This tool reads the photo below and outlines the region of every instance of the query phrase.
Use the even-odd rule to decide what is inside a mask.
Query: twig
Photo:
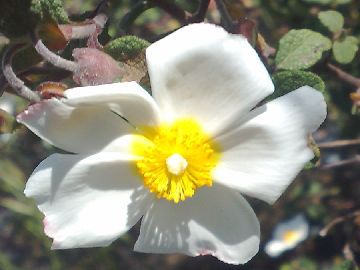
[[[67,71],[61,69],[45,67],[41,66],[32,66],[20,72],[16,73],[16,76],[22,80],[26,82],[26,78],[24,77],[31,75],[50,75],[57,80],[62,80],[71,75],[71,73]],[[8,83],[4,76],[0,75],[0,93],[4,92],[5,90],[8,85]]]
[[[224,0],[215,0],[217,7],[221,15],[222,20],[224,24],[224,28],[229,32],[232,33],[234,29],[235,23],[231,16],[230,15],[224,2],[222,1]]]
[[[130,11],[124,15],[124,16],[120,22],[119,27],[120,30],[125,32],[126,33],[131,24],[144,12],[152,7],[152,5],[146,0],[142,1],[140,1],[136,3]]]
[[[18,95],[32,102],[35,102],[40,101],[40,97],[29,88],[25,85],[23,81],[17,77],[12,68],[12,59],[14,54],[25,46],[25,44],[18,44],[11,47],[9,47],[5,53],[4,53],[2,61],[2,68],[3,74],[6,79],[8,83],[14,90]]]
[[[360,79],[353,76],[339,68],[329,63],[327,65],[329,68],[330,69],[335,72],[338,77],[345,82],[346,82],[354,86],[359,88],[360,86]]]
[[[321,169],[330,169],[339,167],[353,164],[360,163],[360,155],[357,155],[353,158],[344,160],[336,162],[331,164],[325,165],[318,167]]]
[[[204,21],[206,15],[210,2],[210,0],[201,0],[199,5],[198,8],[195,13],[190,16],[187,20],[187,23],[199,23],[203,21]]]
[[[316,145],[320,148],[333,148],[347,146],[356,145],[360,144],[360,139],[356,139],[352,140],[340,140],[329,142],[321,143]]]
[[[74,72],[77,70],[78,65],[74,62],[63,58],[49,50],[43,43],[41,40],[33,30],[31,33],[31,39],[33,43],[35,50],[47,61],[55,66],[69,71]]]
[[[180,22],[184,24],[185,22],[186,24],[187,16],[186,12],[176,4],[175,5],[174,1],[164,0],[148,0],[148,2],[154,6],[160,7],[162,9],[166,12],[168,13]]]
[[[358,216],[360,216],[360,211],[356,211],[354,212],[349,214],[341,217],[338,217],[333,220],[324,227],[319,233],[320,236],[325,237],[332,228],[336,225],[345,221],[349,219],[354,218]]]
[[[356,263],[356,262],[353,250],[352,251],[351,245],[348,241],[344,246],[343,249],[343,253],[346,259],[352,261],[355,265]]]

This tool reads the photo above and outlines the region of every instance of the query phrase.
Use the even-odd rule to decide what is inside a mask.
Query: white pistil
[[[188,165],[187,161],[179,154],[175,153],[167,158],[166,161],[167,168],[168,172],[172,174],[177,176],[182,174],[186,169]]]

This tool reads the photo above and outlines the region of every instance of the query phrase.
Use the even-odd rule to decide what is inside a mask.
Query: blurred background
[[[58,151],[41,140],[23,126],[11,134],[0,135],[0,270],[35,269],[186,269],[223,270],[236,269],[269,270],[342,270],[359,269],[360,259],[360,125],[358,109],[360,105],[360,77],[360,57],[357,47],[354,56],[345,63],[330,50],[324,53],[321,59],[308,69],[320,77],[324,83],[324,91],[328,104],[328,118],[313,136],[321,151],[320,159],[316,160],[303,171],[275,204],[271,206],[257,200],[248,198],[261,222],[262,241],[259,253],[248,263],[242,266],[227,265],[210,256],[193,258],[181,255],[157,255],[136,253],[132,251],[139,229],[138,225],[107,248],[74,249],[50,251],[51,240],[43,234],[42,216],[31,199],[24,198],[23,189],[27,178],[39,162],[52,153]],[[278,50],[279,40],[291,29],[310,29],[320,33],[334,42],[342,35],[350,35],[360,40],[360,0],[226,0],[228,11],[234,19],[249,19],[256,24],[257,29],[271,50]],[[125,34],[133,34],[151,42],[182,25],[181,21],[158,7],[148,8],[134,15],[134,10],[141,1],[110,0],[109,21],[103,43]],[[75,21],[86,17],[87,13],[95,9],[100,2],[93,0],[65,1],[64,6],[71,19]],[[15,116],[25,108],[28,104],[21,98],[6,92],[0,99],[0,108]],[[331,32],[319,18],[320,12],[334,10],[343,15],[344,21],[341,31]],[[206,17],[208,22],[223,23],[222,14],[211,0]],[[199,2],[195,0],[171,1],[189,13],[195,12]],[[278,66],[272,53],[264,59],[271,74],[276,74]],[[275,239],[283,244],[275,253],[271,251],[271,241]],[[0,36],[0,43],[6,43],[6,38]],[[349,75],[355,76],[350,81]]]

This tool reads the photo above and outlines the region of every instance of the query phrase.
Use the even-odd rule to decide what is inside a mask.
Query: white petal
[[[161,109],[170,120],[179,117],[195,117],[204,125],[206,130],[212,134],[218,134],[240,115],[246,114],[262,99],[273,92],[273,84],[267,71],[255,51],[243,36],[229,34],[223,29],[214,25],[201,23],[186,26],[151,45],[146,51],[147,62],[153,94]]]
[[[93,153],[105,146],[115,139],[134,130],[128,123],[119,116],[110,111],[109,108],[102,106],[81,106],[75,107],[69,106],[56,99],[42,101],[30,106],[27,110],[17,116],[17,121],[22,123],[42,139],[60,148],[70,152],[79,153]]]
[[[76,106],[81,105],[107,105],[110,109],[126,118],[131,124],[137,127],[155,125],[159,123],[159,110],[157,105],[152,97],[139,85],[135,82],[126,82],[122,83],[117,83],[94,86],[81,87],[70,89],[65,91],[65,95],[68,99],[64,102]]]
[[[282,241],[275,240],[271,240],[273,241],[270,241],[266,244],[264,249],[267,254],[271,257],[277,257],[285,251],[289,249]]]
[[[125,232],[135,224],[145,212],[148,204],[152,197],[142,186],[141,180],[137,177],[129,157],[118,153],[102,153],[86,157],[81,155],[64,155],[56,154],[49,157],[37,167],[27,183],[25,191],[26,196],[34,198],[39,208],[45,215],[44,224],[46,234],[54,239],[52,248],[57,249],[84,247],[107,246],[119,236]]]
[[[212,255],[225,262],[235,264],[241,264],[246,262],[252,258],[257,252],[259,247],[259,223],[252,209],[243,197],[236,192],[220,185],[215,185],[210,188],[207,187],[199,189],[193,198],[188,199],[178,204],[164,200],[156,200],[151,209],[147,212],[142,221],[140,235],[135,245],[135,251],[151,253],[183,253],[191,256],[206,255]]]
[[[326,117],[326,104],[321,93],[306,85],[290,93],[252,111],[247,122],[234,131],[219,138],[218,142],[223,149],[222,161],[214,171],[214,177],[217,181],[247,194],[272,203],[276,200],[309,160],[313,157],[313,153],[307,145],[308,135],[319,127]]]

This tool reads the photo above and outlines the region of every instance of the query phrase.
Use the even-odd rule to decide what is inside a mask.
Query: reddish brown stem
[[[29,88],[28,88],[22,80],[17,77],[12,68],[12,59],[14,54],[19,50],[23,48],[25,44],[18,44],[8,48],[8,50],[4,53],[2,61],[2,71],[5,78],[8,83],[17,94],[22,97],[32,102],[35,102],[40,101],[40,97]]]
[[[360,87],[360,79],[356,77],[355,77],[339,68],[329,63],[328,64],[329,69],[333,71],[339,78],[345,82],[346,82],[356,87]]]
[[[321,148],[331,148],[342,147],[347,146],[356,145],[360,144],[360,139],[356,139],[352,140],[340,140],[329,142],[317,144],[318,147]]]

